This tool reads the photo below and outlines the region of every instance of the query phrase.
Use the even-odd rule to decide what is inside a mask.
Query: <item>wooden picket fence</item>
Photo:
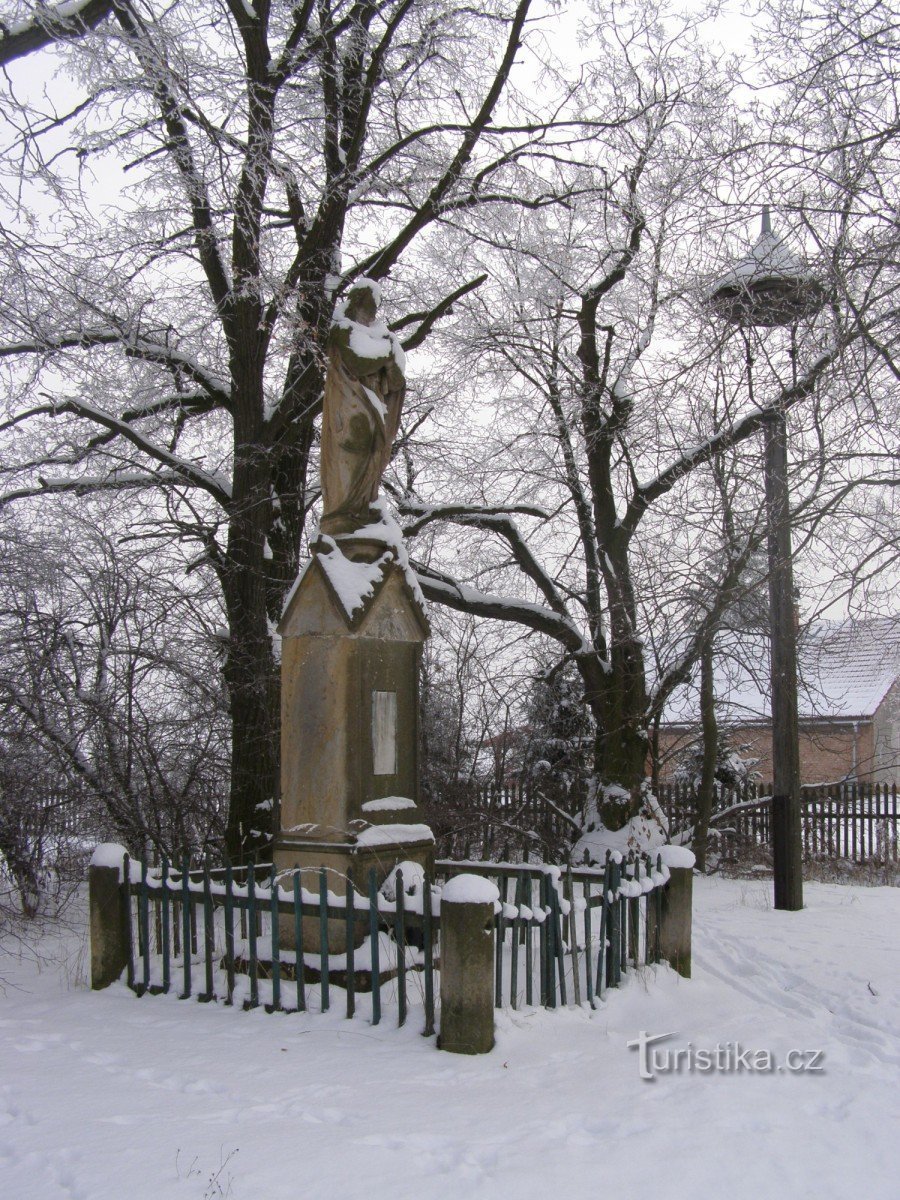
[[[550,777],[537,782],[459,780],[447,783],[426,807],[428,821],[435,833],[439,853],[446,858],[508,861],[513,857],[539,862],[549,859],[554,862],[573,835],[572,818],[576,817],[583,804],[583,789],[569,788]]]
[[[542,861],[550,848],[561,859],[576,830],[569,819],[579,813],[582,800],[580,793],[567,794],[547,780],[536,783],[460,782],[436,800],[428,815],[438,839],[439,852],[446,858]],[[806,787],[802,791],[804,854],[807,860],[828,858],[863,863],[897,863],[900,834],[896,784],[861,783]],[[738,789],[719,789],[711,826],[727,856],[734,857],[747,847],[771,845],[771,784],[751,780]],[[692,785],[661,783],[657,787],[657,798],[668,819],[670,835],[676,835],[695,824],[696,792]]]
[[[532,1005],[536,994],[534,976],[538,976],[540,1005],[551,1008],[567,1004],[569,994],[576,1005],[587,1002],[592,1008],[605,989],[618,987],[628,970],[660,961],[659,938],[663,892],[670,876],[667,868],[647,855],[629,854],[626,858],[608,853],[603,868],[444,861],[436,863],[437,878],[450,878],[461,871],[482,875],[495,883],[500,893],[500,910],[495,920],[495,1007],[504,1007],[504,978],[508,979],[509,1006],[514,1009],[521,1003],[523,974],[525,1005]],[[537,955],[533,943],[535,928],[538,934]],[[596,927],[593,916],[599,908]],[[521,946],[522,975],[519,968]]]
[[[898,821],[897,784],[860,784],[804,788],[801,795],[803,850],[806,861],[824,859],[886,864],[898,863]],[[721,840],[726,854],[737,854],[743,846],[771,846],[771,785],[752,783],[739,790],[720,793],[710,827]],[[675,785],[660,785],[658,798],[669,820],[671,834],[690,827],[695,821],[695,795],[693,790]]]
[[[123,891],[127,922],[127,984],[138,996],[174,992],[181,998],[270,1011],[326,1012],[340,1001],[348,1018],[356,1016],[362,999],[372,1025],[382,1021],[384,1002],[395,1006],[398,1026],[406,1023],[413,987],[422,1004],[425,1035],[434,1033],[436,1014],[435,976],[440,964],[440,882],[464,871],[494,878],[502,896],[495,917],[495,1006],[591,1004],[638,966],[658,961],[662,897],[670,873],[659,859],[609,856],[603,868],[563,869],[543,864],[524,866],[438,861],[434,881],[427,874],[416,892],[406,894],[400,870],[395,875],[395,900],[385,899],[370,871],[365,892],[341,876],[342,895],[330,890],[327,871],[212,868],[208,861],[198,868],[186,858],[178,868],[125,859]],[[346,953],[333,955],[328,942],[336,921],[342,932]],[[304,933],[311,928],[318,951],[304,952]]]

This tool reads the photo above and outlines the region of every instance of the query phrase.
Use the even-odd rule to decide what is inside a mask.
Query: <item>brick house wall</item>
[[[897,778],[897,770],[892,774],[885,774],[883,764],[891,754],[890,739],[893,732],[895,746],[900,724],[900,687],[894,689],[896,723],[892,724],[888,716],[883,723],[882,744],[885,748],[881,758],[877,752],[875,723],[872,719],[856,722],[818,720],[800,723],[799,737],[801,784],[808,785],[848,780],[890,782]],[[733,745],[748,748],[741,751],[742,757],[759,759],[754,771],[764,782],[772,779],[771,728],[767,725],[728,726],[729,739]],[[697,734],[682,727],[660,729],[659,746],[661,764],[660,780],[672,780],[680,752]]]
[[[873,777],[876,782],[900,782],[900,680],[897,680],[890,688],[876,711],[874,719],[874,760]]]

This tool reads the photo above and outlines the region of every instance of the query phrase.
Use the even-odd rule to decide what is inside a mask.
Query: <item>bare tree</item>
[[[556,193],[526,166],[540,155],[564,153],[574,127],[537,116],[509,86],[514,64],[522,53],[531,0],[492,0],[477,12],[452,0],[270,4],[265,0],[155,4],[116,0],[112,18],[70,45],[70,66],[85,81],[77,98],[8,106],[7,199],[13,217],[4,228],[0,355],[7,368],[5,487],[0,504],[57,493],[161,491],[170,535],[191,541],[219,578],[229,631],[224,667],[231,712],[232,746],[228,849],[234,858],[265,842],[259,808],[277,798],[278,692],[270,631],[297,570],[305,521],[318,496],[312,473],[322,386],[323,350],[335,301],[353,276],[393,277],[393,324],[407,348],[417,347],[458,299],[482,282],[478,271],[460,275],[430,248],[429,232],[483,205],[502,210],[549,203]],[[416,267],[417,256],[430,256],[427,276]]]
[[[142,544],[115,542],[64,504],[56,525],[29,532],[5,518],[2,525],[2,573],[0,577],[0,751],[3,790],[1,828],[21,834],[18,847],[0,837],[0,846],[9,863],[33,861],[49,800],[66,798],[75,831],[115,837],[133,850],[176,855],[220,839],[224,825],[228,765],[226,700],[215,660],[220,642],[215,597],[197,572],[185,577],[184,562],[170,552],[149,554]]]
[[[820,214],[794,224],[817,231],[817,267],[833,285],[831,306],[804,327],[749,339],[711,321],[704,302],[710,283],[739,256],[739,244],[720,230],[735,223],[730,206],[697,201],[732,185],[737,152],[754,190],[765,190],[770,164],[749,130],[736,148],[737,115],[727,103],[728,86],[688,39],[663,47],[642,27],[621,32],[617,96],[631,88],[646,101],[642,117],[612,134],[583,173],[596,172],[591,202],[573,202],[566,221],[531,218],[511,235],[485,231],[481,241],[509,263],[505,289],[479,292],[475,340],[484,374],[503,398],[489,465],[471,504],[441,505],[421,493],[403,502],[410,536],[441,521],[470,532],[466,573],[435,556],[419,572],[427,596],[470,613],[523,625],[558,641],[578,668],[597,729],[594,763],[601,819],[612,829],[621,826],[640,804],[648,750],[647,730],[700,658],[740,587],[741,577],[760,543],[762,500],[758,435],[777,411],[791,413],[795,509],[802,553],[817,554],[826,528],[864,478],[875,494],[891,482],[877,443],[889,433],[874,400],[886,378],[883,355],[873,341],[893,334],[897,297],[876,289],[882,266],[833,235],[839,204],[834,192]],[[724,461],[738,473],[736,537],[722,539],[723,510],[715,479]],[[518,522],[490,505],[501,499],[543,508],[545,521]],[[703,605],[696,605],[696,569],[702,561],[708,579]],[[648,670],[647,644],[655,641],[656,676]],[[848,388],[865,396],[848,406]],[[460,561],[457,536],[449,544]]]

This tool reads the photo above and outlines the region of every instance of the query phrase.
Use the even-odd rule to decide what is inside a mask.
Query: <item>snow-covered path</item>
[[[31,963],[6,957],[0,971],[7,984],[0,998],[0,1195],[11,1200],[209,1198],[279,1200],[283,1197],[510,1198],[616,1193],[687,1198],[712,1190],[728,1197],[895,1200],[900,1194],[900,1159],[896,1134],[900,1053],[900,890],[806,885],[807,908],[797,915],[771,912],[767,884],[700,880],[696,892],[694,980],[682,981],[667,969],[647,970],[598,1009],[503,1015],[494,1052],[476,1060],[443,1054],[419,1034],[421,1015],[414,1009],[404,1030],[327,1016],[249,1014],[162,997],[133,998],[122,986],[94,996],[72,981],[83,948],[76,938],[59,942],[57,963],[38,973]],[[714,1049],[717,1043],[770,1051],[780,1064],[790,1049],[824,1050],[824,1073],[666,1073],[651,1083],[639,1079],[637,1052],[625,1046],[640,1033],[676,1033],[664,1046]]]

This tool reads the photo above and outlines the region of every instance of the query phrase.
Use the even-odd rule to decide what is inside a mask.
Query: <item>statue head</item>
[[[380,299],[380,287],[375,283],[366,278],[355,283],[349,292],[344,311],[345,316],[349,319],[368,325],[374,321]]]

